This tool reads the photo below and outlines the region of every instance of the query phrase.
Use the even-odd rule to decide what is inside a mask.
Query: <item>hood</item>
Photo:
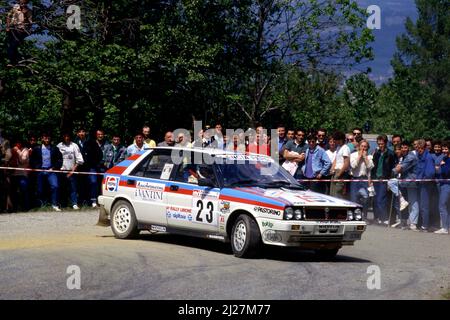
[[[359,204],[346,200],[310,191],[292,190],[283,188],[269,189],[271,188],[266,189],[258,187],[244,187],[240,188],[229,189],[231,193],[238,197],[272,204],[282,207],[287,206],[297,206],[320,207],[326,206],[329,207],[351,207],[360,206]]]

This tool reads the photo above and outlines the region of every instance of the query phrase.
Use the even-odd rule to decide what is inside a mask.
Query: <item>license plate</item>
[[[339,226],[333,225],[319,225],[318,228],[319,232],[324,232],[328,231],[333,232],[337,232],[339,228]]]

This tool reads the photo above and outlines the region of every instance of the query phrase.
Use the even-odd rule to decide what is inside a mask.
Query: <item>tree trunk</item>
[[[73,119],[72,115],[73,105],[73,101],[69,94],[65,94],[64,97],[62,105],[62,115],[61,119],[60,128],[62,132],[70,132],[70,134],[73,130]]]

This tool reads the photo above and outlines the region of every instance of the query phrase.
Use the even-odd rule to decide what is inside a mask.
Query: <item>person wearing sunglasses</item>
[[[357,149],[358,144],[356,138],[353,134],[349,134],[347,137],[347,146],[348,146],[350,150],[350,154],[358,150]]]
[[[360,137],[362,138],[362,129],[357,127],[352,130],[352,133],[354,136],[356,140],[359,136]]]

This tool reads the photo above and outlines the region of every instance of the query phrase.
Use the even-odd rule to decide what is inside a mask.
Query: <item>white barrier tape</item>
[[[297,181],[302,182],[370,182],[387,182],[391,180],[389,179],[330,179],[297,179]],[[450,179],[397,179],[398,182],[443,182],[450,181]]]
[[[37,172],[46,172],[59,173],[63,173],[67,174],[72,172],[70,171],[64,170],[60,170],[38,169],[24,168],[4,167],[0,167],[0,170],[9,170],[18,171]],[[106,173],[90,172],[82,172],[74,171],[73,174],[90,175],[103,175]]]
[[[302,182],[367,182],[371,181],[372,182],[387,182],[391,179],[337,179],[333,180],[327,179],[297,179],[297,181]],[[58,170],[38,169],[24,168],[4,167],[0,167],[0,170],[29,171],[27,172],[43,172],[64,173],[66,174],[72,171]],[[450,179],[397,179],[398,182],[446,182],[450,181]],[[76,171],[72,174],[91,175],[104,175],[107,173],[89,172],[78,172]]]

